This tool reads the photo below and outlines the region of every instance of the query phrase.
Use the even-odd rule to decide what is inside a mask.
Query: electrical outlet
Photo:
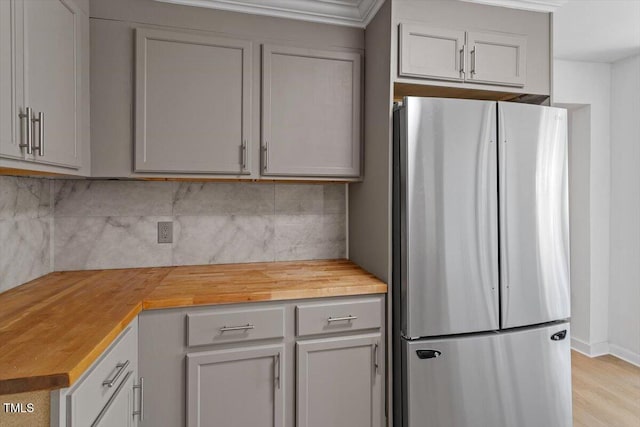
[[[158,225],[158,243],[172,243],[173,239],[173,223],[170,221],[161,221],[157,223]]]

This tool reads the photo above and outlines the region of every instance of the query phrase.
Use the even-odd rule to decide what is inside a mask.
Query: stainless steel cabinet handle
[[[279,390],[281,386],[281,379],[280,381],[281,374],[281,370],[280,353],[279,353],[274,356],[274,375],[275,385]]]
[[[91,425],[91,427],[94,427],[99,425],[102,419],[108,411],[112,404],[116,399],[118,397],[119,393],[124,385],[126,384],[128,379],[134,371],[129,371],[123,380],[109,399],[106,405],[104,406],[95,420]]]
[[[118,369],[115,375],[112,379],[103,381],[102,385],[105,386],[109,387],[113,387],[113,386],[117,380],[126,369],[131,361],[127,360],[126,362],[117,364],[116,367]]]
[[[44,135],[44,115],[43,111],[38,113],[38,118],[33,118],[31,122],[39,124],[38,142],[38,146],[33,146],[33,149],[38,151],[39,156],[44,156],[44,144],[45,140]]]
[[[222,332],[228,331],[245,330],[250,330],[255,328],[255,326],[251,324],[246,324],[248,325],[238,326],[224,326],[219,329]]]
[[[246,139],[242,141],[241,150],[241,170],[244,171],[247,169],[247,141]]]
[[[137,389],[141,390],[140,391],[139,398],[139,410],[133,412],[133,416],[139,416],[139,420],[142,421],[144,420],[144,378],[140,377],[140,381],[138,385],[133,386],[134,390]]]
[[[349,315],[348,316],[340,317],[330,317],[326,320],[330,323],[332,322],[343,321],[348,321],[355,320],[359,317],[355,316]]]
[[[33,134],[32,130],[33,130],[31,121],[32,117],[32,109],[28,106],[25,113],[19,113],[19,117],[22,124],[24,118],[26,121],[26,127],[24,127],[23,138],[26,137],[26,142],[22,142],[19,146],[21,148],[26,148],[27,154],[32,154],[33,150]]]
[[[268,141],[265,141],[263,147],[262,146],[263,152],[263,167],[264,171],[267,171],[268,165]]]
[[[460,66],[459,71],[461,75],[465,75],[466,63],[466,45],[463,45],[462,49],[460,51]]]
[[[476,46],[474,46],[470,53],[471,57],[471,66],[470,73],[473,77],[474,74],[476,74]]]
[[[378,350],[379,344],[376,342],[374,345],[374,350],[373,348],[374,354],[374,369],[377,374],[379,370],[378,355]]]

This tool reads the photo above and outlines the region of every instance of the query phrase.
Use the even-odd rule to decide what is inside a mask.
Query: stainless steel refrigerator
[[[564,109],[515,103],[452,99],[406,97],[394,114],[394,161],[393,264],[395,355],[395,426],[412,427],[570,427],[572,423],[570,346],[569,323],[570,311],[567,158],[567,117]]]

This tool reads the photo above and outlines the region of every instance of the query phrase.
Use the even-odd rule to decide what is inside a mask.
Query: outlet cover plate
[[[172,221],[161,221],[157,223],[158,225],[158,243],[172,243],[173,239],[173,225]]]

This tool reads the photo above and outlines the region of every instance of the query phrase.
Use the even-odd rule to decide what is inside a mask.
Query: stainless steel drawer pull
[[[224,326],[220,328],[221,333],[222,332],[229,331],[246,330],[250,330],[255,328],[255,326],[251,324],[246,324],[248,325],[240,326]]]
[[[103,418],[107,413],[109,409],[118,396],[121,390],[127,382],[128,378],[132,375],[133,371],[129,371],[123,380],[109,399],[105,406],[101,410],[97,417],[91,425],[91,427],[95,427],[99,426]]]
[[[339,317],[330,317],[326,320],[330,323],[332,322],[343,321],[350,321],[358,319],[358,317],[357,316],[347,315],[349,316]]]
[[[112,379],[103,381],[102,385],[105,386],[109,387],[113,387],[118,378],[119,378],[126,369],[130,363],[129,359],[126,362],[117,364],[116,367],[118,369],[115,375]]]

